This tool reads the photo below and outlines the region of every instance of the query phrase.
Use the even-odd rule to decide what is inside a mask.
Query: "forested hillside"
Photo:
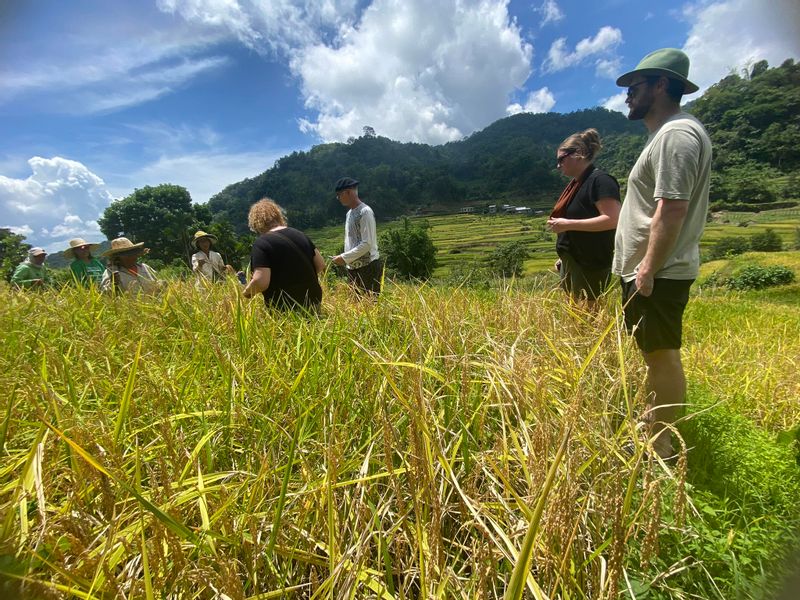
[[[592,126],[599,130],[605,147],[597,163],[623,180],[645,141],[644,124],[628,121],[624,115],[598,107],[566,114],[518,114],[498,121],[463,140],[439,146],[397,142],[377,135],[372,127],[364,127],[364,135],[344,143],[321,144],[306,152],[295,152],[278,160],[274,166],[260,175],[226,187],[208,202],[215,221],[226,220],[243,233],[249,204],[268,195],[285,207],[294,226],[317,227],[341,219],[341,209],[332,192],[333,181],[345,174],[361,180],[361,193],[382,220],[420,211],[448,210],[464,204],[510,203],[549,207],[565,183],[554,167],[555,147],[569,134]],[[717,208],[750,209],[766,204],[772,207],[798,195],[795,172],[800,164],[800,66],[790,59],[773,69],[764,61],[755,64],[748,73],[729,75],[686,107],[706,124],[714,144],[715,153],[712,198]]]

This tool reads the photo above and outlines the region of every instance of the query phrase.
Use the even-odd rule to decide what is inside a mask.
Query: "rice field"
[[[780,585],[782,557],[798,519],[800,479],[793,446],[775,441],[800,423],[800,309],[797,303],[772,303],[756,295],[701,291],[689,306],[684,354],[690,391],[681,457],[670,465],[647,458],[648,441],[636,424],[643,405],[643,365],[634,346],[620,328],[618,299],[611,293],[599,314],[587,314],[553,289],[521,289],[511,282],[482,290],[390,284],[377,302],[357,301],[339,281],[326,279],[323,316],[314,318],[268,312],[260,301],[243,301],[233,282],[206,292],[176,281],[159,297],[110,298],[68,287],[53,295],[19,293],[0,287],[3,340],[0,361],[0,598],[223,598],[251,600],[273,598],[753,598]],[[735,415],[737,438],[711,418],[723,410]],[[724,466],[731,486],[721,491],[706,479]],[[797,284],[784,292],[800,296]]]
[[[467,265],[481,264],[499,244],[521,240],[532,253],[524,265],[524,274],[529,275],[550,271],[557,256],[555,250],[555,235],[545,229],[546,216],[452,214],[413,219],[411,221],[424,221],[429,224],[431,237],[438,251],[437,256],[438,266],[434,273],[434,278],[445,278],[454,271]],[[800,208],[791,208],[752,213],[720,212],[714,220],[707,224],[701,244],[702,249],[707,249],[723,236],[749,237],[770,228],[780,235],[786,248],[795,242],[797,229],[800,225]],[[342,227],[334,226],[307,232],[324,254],[337,254],[342,244]],[[399,221],[388,223],[378,223],[378,235],[398,225]]]

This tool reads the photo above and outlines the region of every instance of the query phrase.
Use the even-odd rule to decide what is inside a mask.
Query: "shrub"
[[[744,253],[751,247],[747,239],[740,236],[727,236],[719,239],[711,248],[708,256],[709,260],[715,260],[737,255]]]
[[[795,280],[795,275],[794,271],[787,267],[778,265],[767,267],[752,265],[745,268],[739,273],[729,278],[725,281],[725,285],[731,289],[738,290],[756,290],[774,286],[783,285],[791,283]]]
[[[527,247],[524,242],[518,241],[505,243],[501,245],[492,252],[487,261],[489,270],[492,275],[503,277],[518,277],[522,275],[522,269],[524,260],[530,256],[530,251]]]
[[[405,279],[428,279],[431,275],[437,264],[435,255],[437,251],[430,236],[427,224],[413,226],[408,218],[404,218],[402,227],[398,229],[393,229],[381,236],[381,249],[386,259],[387,266],[392,272]]]
[[[767,228],[764,232],[756,233],[751,237],[750,244],[752,250],[766,252],[782,251],[782,242],[780,237],[772,228]]]

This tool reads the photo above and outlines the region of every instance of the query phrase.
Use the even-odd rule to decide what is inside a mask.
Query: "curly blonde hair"
[[[277,226],[286,226],[286,221],[282,209],[279,205],[269,198],[265,197],[251,206],[248,216],[248,224],[251,230],[257,233],[262,234]]]
[[[559,146],[559,150],[571,150],[578,153],[585,158],[590,161],[594,159],[602,148],[601,140],[599,134],[596,129],[591,128],[581,132],[573,134],[566,138]]]

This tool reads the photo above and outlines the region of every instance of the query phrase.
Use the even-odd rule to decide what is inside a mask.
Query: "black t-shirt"
[[[322,292],[313,263],[315,247],[312,241],[300,231],[288,227],[283,229],[266,233],[255,240],[251,254],[251,265],[252,269],[265,267],[271,270],[269,287],[263,293],[266,305],[282,309],[293,308],[299,305],[307,308],[319,305],[322,299]]]
[[[610,267],[613,259],[615,229],[598,232],[569,231],[558,234],[556,249],[559,254],[570,254],[580,266],[598,269]],[[566,209],[564,218],[581,220],[601,215],[595,204],[598,200],[604,198],[613,198],[620,201],[619,185],[615,178],[596,168],[590,166],[592,170]]]

